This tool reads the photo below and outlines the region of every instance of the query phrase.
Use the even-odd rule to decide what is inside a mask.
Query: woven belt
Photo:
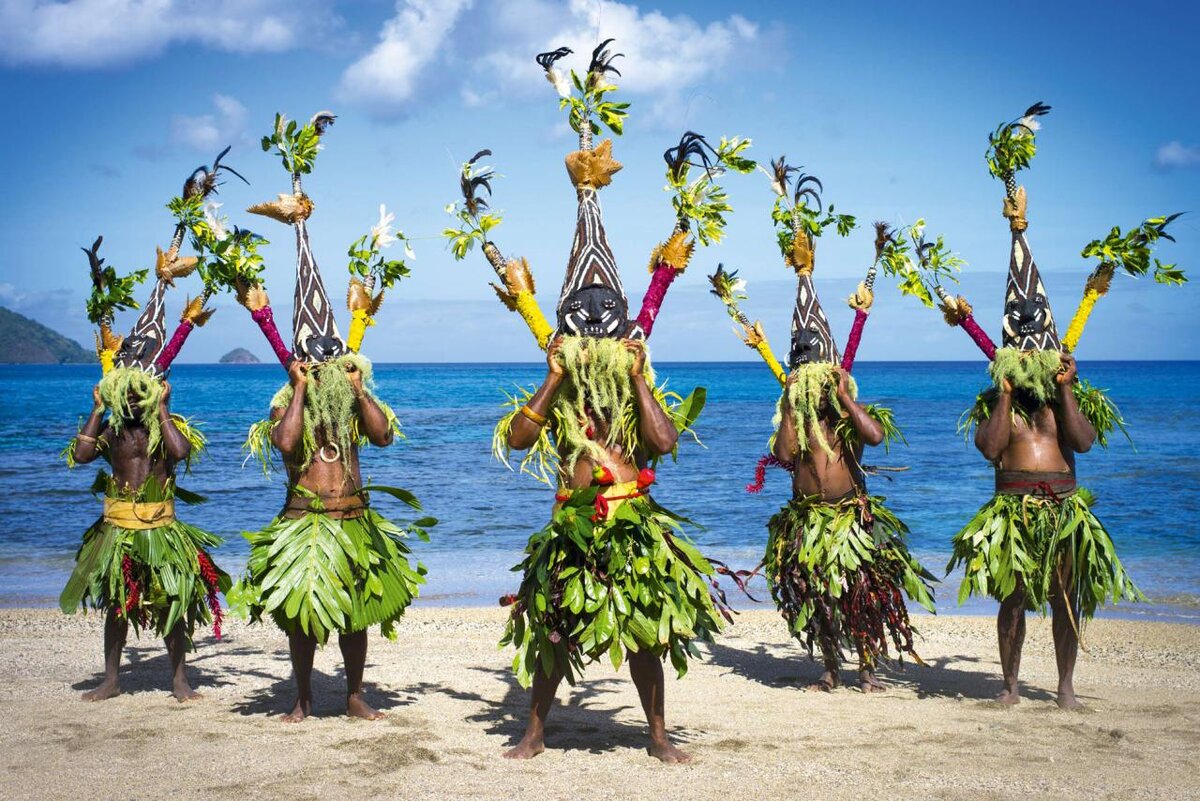
[[[1002,495],[1033,496],[1050,499],[1060,500],[1074,491],[1077,487],[1073,471],[1041,471],[995,470],[995,493]]]
[[[174,499],[155,502],[139,502],[105,497],[103,517],[106,522],[126,529],[145,530],[167,525],[175,521]]]
[[[281,514],[283,518],[294,519],[310,513],[326,514],[336,519],[349,519],[362,517],[369,505],[358,495],[321,497],[317,499],[299,495],[289,495]],[[312,508],[313,500],[320,500],[321,508]]]

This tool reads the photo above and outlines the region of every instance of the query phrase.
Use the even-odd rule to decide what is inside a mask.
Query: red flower
[[[657,481],[654,469],[646,467],[639,471],[637,479],[637,486],[639,490],[644,490]]]
[[[592,425],[588,425],[585,432],[586,436],[590,439],[594,439],[595,435],[595,430]]]
[[[558,503],[564,503],[571,498],[571,490],[563,488],[556,492],[555,499]]]
[[[603,486],[611,485],[615,482],[615,477],[610,469],[601,465],[597,465],[593,471],[593,477],[595,482]]]
[[[209,556],[203,551],[198,551],[197,558],[200,573],[203,580],[208,589],[206,600],[212,615],[214,635],[219,641],[222,637],[223,613],[218,599],[219,583],[219,575],[214,564]]]
[[[126,603],[122,612],[126,615],[137,607],[140,599],[140,589],[133,573],[133,563],[129,556],[127,555],[122,557],[122,561],[121,568],[124,581],[127,591],[127,598]]]
[[[517,602],[518,596],[515,594],[507,594],[499,598],[499,605],[504,606],[509,606]]]

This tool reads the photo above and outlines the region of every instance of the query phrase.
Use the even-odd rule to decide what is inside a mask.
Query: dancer
[[[247,445],[269,471],[272,450],[280,452],[287,476],[287,493],[282,512],[263,530],[244,534],[252,547],[246,573],[231,594],[231,601],[257,622],[267,613],[288,636],[297,696],[285,722],[299,722],[312,714],[311,678],[315,649],[336,632],[346,668],[346,714],[373,721],[383,716],[364,699],[363,684],[369,628],[378,623],[384,636],[395,639],[395,625],[424,583],[424,567],[410,562],[407,534],[427,539],[426,530],[437,521],[424,517],[400,528],[371,506],[372,493],[393,495],[419,510],[420,505],[411,493],[397,488],[363,485],[358,451],[364,443],[386,448],[400,432],[395,414],[373,391],[371,363],[358,352],[366,326],[382,301],[383,291],[409,272],[402,260],[384,260],[381,250],[404,236],[392,230],[389,214],[351,248],[351,336],[347,342],[340,337],[322,278],[311,253],[306,221],[314,205],[301,189],[301,175],[311,171],[320,141],[335,117],[323,111],[302,127],[277,116],[274,131],[265,141],[279,152],[293,181],[293,192],[248,210],[294,226],[298,241],[292,350],[288,351],[276,329],[262,280],[255,238],[242,236],[251,252],[224,275],[238,287],[238,296],[263,331],[289,377],[271,401],[269,418],[252,427]],[[375,281],[381,281],[380,293],[372,298]]]
[[[768,541],[763,563],[772,596],[794,636],[812,652],[820,650],[824,671],[813,689],[831,691],[841,685],[840,670],[843,647],[857,653],[860,690],[868,694],[886,688],[875,671],[880,660],[890,656],[889,639],[898,653],[915,656],[912,627],[902,594],[934,612],[930,575],[908,551],[905,541],[908,529],[884,504],[885,498],[868,494],[862,462],[864,448],[903,439],[888,408],[860,404],[851,370],[873,300],[873,286],[879,265],[889,272],[905,258],[906,245],[885,223],[876,223],[875,259],[849,302],[856,316],[844,354],[840,359],[813,280],[815,243],[830,226],[845,237],[855,225],[855,219],[822,205],[820,181],[787,165],[781,156],[768,173],[777,196],[774,213],[785,263],[796,272],[798,283],[787,374],[772,353],[760,321],[751,322],[738,306],[746,298],[744,281],[720,267],[710,279],[715,293],[741,328],[745,344],[757,350],[783,385],[769,455],[762,458],[751,492],[762,491],[767,466],[780,465],[792,473],[792,500],[768,521]]]

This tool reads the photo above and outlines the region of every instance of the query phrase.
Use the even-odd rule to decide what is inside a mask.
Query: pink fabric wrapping
[[[857,351],[860,344],[868,312],[862,309],[856,309],[855,318],[844,352],[841,366],[844,371],[851,372]]]
[[[637,319],[639,325],[648,339],[650,335],[656,318],[670,286],[679,273],[677,269],[660,262],[655,269],[649,286],[644,296],[641,309]]]
[[[179,353],[183,345],[195,326],[191,320],[183,319],[173,333],[172,337],[162,352],[155,361],[155,366],[159,373],[165,373]]]
[[[251,317],[258,325],[273,349],[282,366],[286,369],[292,359],[292,354],[283,341],[275,324],[270,306],[265,306],[257,310],[251,311]]]
[[[990,361],[995,359],[996,347],[992,341],[973,318],[973,315],[968,314],[961,320],[960,325],[968,334]]]

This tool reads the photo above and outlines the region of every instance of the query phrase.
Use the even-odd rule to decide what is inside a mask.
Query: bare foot
[[[1073,689],[1060,689],[1058,692],[1056,702],[1060,709],[1078,711],[1086,708],[1075,696]]]
[[[869,694],[886,692],[888,688],[876,675],[872,670],[864,670],[860,672],[860,683],[859,685],[861,692]]]
[[[348,696],[347,705],[347,715],[351,717],[355,717],[367,720],[378,720],[383,718],[384,714],[369,706],[363,699],[361,693],[355,693]]]
[[[172,694],[178,702],[182,703],[193,700],[200,699],[202,696],[191,688],[187,681],[175,683]]]
[[[807,691],[831,692],[840,685],[840,678],[836,670],[826,669],[819,680],[807,687]]]
[[[1019,689],[1012,688],[1014,689],[1006,689],[997,696],[995,700],[997,704],[1006,705],[1014,705],[1020,702]]]
[[[504,753],[503,758],[508,759],[523,760],[532,758],[544,752],[545,750],[544,741],[541,737],[533,738],[527,736],[520,741],[517,746]]]
[[[311,701],[305,701],[297,700],[296,704],[292,711],[281,718],[281,721],[287,723],[297,723],[302,721],[311,714]]]
[[[664,739],[660,741],[652,741],[647,750],[650,755],[667,764],[684,764],[692,761],[692,756],[682,751],[672,744],[669,740]]]
[[[115,681],[106,681],[94,689],[82,694],[81,700],[90,702],[95,701],[103,701],[121,694],[121,690],[119,684]]]

